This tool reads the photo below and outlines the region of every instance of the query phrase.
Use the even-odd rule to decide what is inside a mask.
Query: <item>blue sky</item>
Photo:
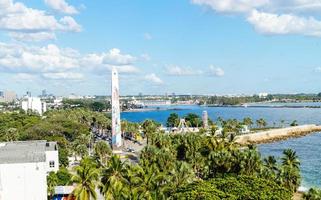
[[[167,0],[97,0],[93,1],[77,0],[0,0],[0,83],[0,90],[10,89],[22,94],[28,90],[37,95],[43,89],[58,95],[66,95],[70,93],[106,95],[110,93],[110,69],[114,66],[119,69],[120,77],[121,94],[162,94],[174,92],[180,94],[252,94],[261,92],[278,93],[321,92],[321,66],[321,48],[320,44],[321,28],[321,17],[317,14],[321,9],[321,2],[317,0],[289,0],[280,2],[275,0],[186,0],[179,1]]]

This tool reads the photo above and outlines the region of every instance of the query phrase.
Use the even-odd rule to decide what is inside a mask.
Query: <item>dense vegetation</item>
[[[310,188],[312,189],[308,189],[310,190],[304,194],[303,197],[304,200],[321,200],[321,191],[320,189]]]
[[[74,107],[88,109],[94,111],[100,111],[98,112],[104,111],[111,108],[111,104],[104,99],[99,100],[91,99],[64,99],[63,102],[64,108],[76,108]]]
[[[96,199],[97,194],[95,188],[99,189],[100,193],[107,199],[194,199],[202,195],[207,199],[212,195],[212,199],[230,199],[263,199],[285,199],[289,199],[300,183],[299,161],[297,155],[291,150],[284,150],[282,158],[278,159],[273,157],[262,158],[255,146],[241,147],[233,140],[240,124],[255,124],[250,118],[246,118],[241,122],[234,120],[225,120],[219,119],[217,123],[211,122],[212,130],[208,133],[166,134],[158,131],[160,124],[152,120],[147,120],[139,124],[122,121],[122,129],[125,133],[130,132],[134,136],[140,136],[147,139],[147,145],[140,154],[140,159],[136,162],[123,161],[117,156],[112,154],[109,144],[104,141],[93,142],[90,133],[93,127],[110,130],[110,120],[105,114],[77,108],[77,109],[54,110],[46,113],[43,117],[30,113],[0,113],[0,141],[29,140],[42,139],[58,142],[61,168],[57,173],[50,173],[48,177],[48,195],[53,196],[53,188],[57,185],[68,185],[72,184],[76,185],[73,195],[80,200]],[[80,164],[74,168],[72,172],[63,167],[68,165],[68,160],[70,156],[82,157]],[[185,117],[186,121],[199,127],[201,117],[189,113]],[[215,135],[215,124],[223,124],[223,130],[221,135]],[[258,119],[255,123],[264,125],[263,120]],[[177,116],[172,115],[173,122],[177,122]],[[94,150],[89,153],[88,148]]]
[[[286,200],[291,199],[292,195],[290,191],[272,181],[271,181],[253,176],[246,176],[242,175],[236,177],[214,178],[207,181],[201,181],[193,183],[179,189],[174,195],[174,199],[190,199],[219,200],[223,199],[230,200],[247,200],[258,199],[262,200],[271,199],[282,199]]]
[[[104,114],[83,109],[68,109],[64,110],[55,110],[48,112],[42,117],[36,114],[30,113],[24,113],[24,111],[7,113],[0,113],[0,141],[32,140],[40,140],[57,141],[59,146],[59,154],[60,164],[64,166],[68,166],[68,156],[75,155],[83,156],[88,154],[88,150],[87,147],[91,144],[90,135],[90,128],[93,126],[104,128],[110,127],[110,119]]]
[[[299,163],[296,153],[291,150],[285,150],[283,156],[278,163],[275,157],[261,158],[255,146],[240,149],[231,135],[224,135],[220,137],[209,136],[191,133],[183,135],[167,135],[160,133],[147,133],[149,137],[149,144],[141,153],[139,163],[131,163],[127,161],[123,161],[117,156],[111,154],[108,148],[104,151],[95,148],[95,155],[91,157],[84,156],[79,166],[75,167],[75,175],[71,177],[70,182],[76,185],[73,195],[80,200],[95,199],[97,194],[94,188],[98,187],[100,192],[108,199],[283,199],[291,199],[292,194],[300,184]],[[102,151],[106,156],[104,161],[100,156]]]
[[[189,95],[183,96],[177,96],[173,98],[172,99],[172,103],[175,103],[179,101],[186,101],[191,100],[195,102],[199,102],[200,106],[205,104],[210,105],[239,105],[247,103],[251,103],[268,101],[273,100],[282,102],[289,101],[314,101],[316,102],[321,101],[321,93],[317,93],[319,94],[269,94],[268,96],[261,98],[258,95],[248,96],[231,97],[227,96],[187,96]]]
[[[205,104],[210,105],[238,105],[248,103],[258,102],[262,102],[268,100],[272,100],[274,96],[270,95],[266,98],[260,98],[259,96],[255,95],[254,96],[236,97],[232,97],[216,96],[212,96],[204,97],[200,99],[200,103],[201,105]]]

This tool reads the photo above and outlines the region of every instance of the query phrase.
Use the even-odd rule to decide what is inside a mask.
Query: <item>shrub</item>
[[[280,186],[274,182],[264,179],[258,178],[251,176],[242,176],[234,177],[230,177],[220,178],[216,178],[201,182],[195,183],[179,189],[175,194],[173,199],[184,199],[189,200],[193,199],[210,200],[222,199],[231,200],[290,200],[292,196],[292,193],[284,187]]]
[[[308,192],[304,193],[303,198],[305,200],[321,200],[321,190],[319,189],[317,189],[311,188]]]
[[[199,182],[193,183],[185,187],[181,188],[173,195],[173,199],[178,200],[195,200],[193,199],[202,200],[237,200],[236,196],[228,194],[224,192],[219,190],[209,182],[207,181],[203,181]]]

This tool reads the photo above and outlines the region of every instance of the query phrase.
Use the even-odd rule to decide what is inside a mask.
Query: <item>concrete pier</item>
[[[237,136],[236,137],[236,142],[242,145],[253,144],[268,143],[281,140],[285,140],[292,137],[298,137],[306,135],[310,133],[317,132],[321,131],[321,125],[309,124],[307,125],[303,125],[299,126],[291,127],[276,129],[254,133]]]

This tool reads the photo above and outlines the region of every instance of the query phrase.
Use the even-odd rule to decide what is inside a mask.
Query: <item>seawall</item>
[[[310,133],[317,132],[321,131],[321,125],[309,124],[307,125],[303,125],[299,126],[291,127],[276,129],[265,131],[248,134],[237,136],[236,137],[236,142],[242,145],[252,144],[269,143],[276,141],[283,140],[285,140],[292,137],[298,137],[306,135]]]

